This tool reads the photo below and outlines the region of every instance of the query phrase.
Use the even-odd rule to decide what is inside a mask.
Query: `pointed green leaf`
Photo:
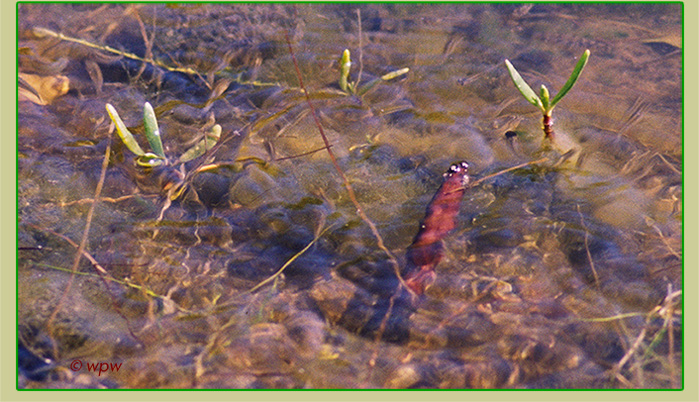
[[[115,125],[119,136],[130,151],[139,156],[145,155],[145,153],[136,141],[133,136],[126,127],[116,110],[110,103],[106,104],[106,109],[112,121]]]
[[[586,64],[589,57],[590,53],[589,49],[586,49],[580,58],[573,70],[570,77],[558,93],[553,99],[550,104],[551,108],[556,105],[569,90],[573,87]]]
[[[387,81],[396,78],[409,72],[409,68],[402,68],[404,69],[395,70],[384,75],[379,78],[376,78],[370,81],[355,92],[360,96],[363,95],[373,88],[378,84],[384,81]]]
[[[221,125],[217,124],[210,129],[208,134],[207,135],[212,138],[217,142],[220,138],[222,130]]]
[[[379,83],[382,82],[381,78],[375,78],[364,85],[357,91],[357,95],[361,96],[363,95],[373,88]]]
[[[220,137],[221,133],[221,126],[217,124],[206,134],[204,138],[195,145],[180,156],[179,161],[183,163],[190,161],[204,154],[216,144]]]
[[[505,63],[511,77],[516,87],[526,100],[538,107],[544,112],[544,108],[542,102],[536,94],[531,88],[524,80],[511,63],[506,58]]]
[[[153,152],[157,155],[164,158],[165,156],[157,121],[155,113],[150,103],[146,102],[144,106],[144,120],[145,134]]]
[[[405,74],[409,72],[409,68],[401,68],[403,69],[396,70],[388,73],[382,76],[381,77],[382,80],[387,81],[395,78]]]

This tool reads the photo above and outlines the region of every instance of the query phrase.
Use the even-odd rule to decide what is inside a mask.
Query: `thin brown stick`
[[[356,209],[357,213],[364,222],[370,227],[371,231],[376,239],[378,247],[387,255],[392,266],[402,286],[406,288],[409,292],[414,293],[406,284],[400,273],[400,268],[397,260],[393,254],[387,249],[381,236],[374,223],[367,216],[357,199],[354,191],[348,179],[342,170],[331,148],[331,145],[318,118],[309,94],[304,84],[303,80],[288,33],[285,33],[285,37],[292,59],[300,86],[304,94],[312,116],[321,136],[327,150],[328,154],[335,169],[341,177],[350,199]]]
[[[65,302],[70,291],[75,277],[75,273],[78,269],[80,260],[86,247],[90,227],[95,208],[98,202],[105,178],[111,150],[111,139],[107,145],[101,169],[100,177],[95,190],[94,202],[91,204],[86,217],[86,222],[82,237],[74,259],[71,271],[73,272],[64,291],[55,308],[46,323],[47,331],[51,340],[55,359],[58,358],[58,346],[54,336],[54,330],[53,323],[62,306]]]
[[[374,350],[370,359],[369,363],[370,367],[374,368],[379,352],[379,342],[381,339],[385,330],[388,320],[392,314],[395,301],[395,298],[399,296],[401,292],[397,292],[389,298],[389,306],[380,324],[374,339]]]
[[[581,224],[585,232],[584,242],[585,248],[589,263],[591,269],[595,280],[595,283],[598,289],[600,288],[600,282],[591,253],[589,247],[589,231],[584,220],[583,214],[580,209],[580,205],[577,203],[577,210],[580,217]]]
[[[281,161],[291,159],[293,159],[306,156],[311,155],[317,152],[328,149],[328,147],[322,147],[310,151],[299,154],[289,156],[285,157],[279,158],[274,159],[274,161]],[[329,146],[332,147],[332,145]]]
[[[532,165],[542,163],[547,161],[550,159],[545,157],[537,160],[524,163],[520,164],[514,166],[483,177],[479,179],[470,182],[469,187],[474,187],[486,180],[490,179],[511,171]]]
[[[156,66],[165,69],[169,71],[180,72],[187,74],[196,74],[196,71],[190,68],[182,68],[169,66],[156,60],[147,60],[132,53],[127,52],[108,46],[103,46],[78,38],[67,36],[61,33],[58,33],[46,28],[36,27],[33,31],[38,37],[49,36],[65,41],[76,43],[93,48],[115,54],[131,59],[136,60]]]
[[[363,70],[363,50],[362,35],[361,16],[361,12],[358,7],[356,10],[357,15],[358,31],[358,39],[359,61],[359,69],[357,79],[354,85],[356,91],[358,89],[362,74]]]
[[[98,200],[101,202],[116,203],[127,200],[137,197],[150,198],[154,198],[160,196],[155,194],[151,195],[143,194],[132,194],[115,198],[107,197],[102,197]],[[96,199],[88,198],[65,202],[60,202],[58,205],[62,207],[71,206],[77,204],[94,203]]]
[[[638,350],[641,345],[641,343],[645,337],[647,332],[647,324],[641,331],[637,337],[634,342],[619,362],[614,366],[613,371],[615,377],[620,374],[621,371],[624,366],[632,356]]]
[[[676,173],[681,175],[683,173],[679,170],[662,155],[661,154],[656,152],[653,156],[657,156],[658,157],[672,170]]]
[[[670,375],[670,380],[674,388],[679,388],[680,386],[677,379],[676,370],[674,359],[675,350],[674,345],[674,325],[673,320],[675,299],[682,294],[682,290],[673,291],[672,284],[668,282],[667,287],[667,294],[663,303],[663,306],[660,311],[660,316],[665,315],[665,321],[663,327],[667,328],[668,340],[669,345],[668,352],[668,360]]]
[[[150,38],[148,36],[145,25],[140,17],[138,10],[135,8],[131,8],[130,11],[138,23],[140,28],[140,32],[144,42],[145,48],[144,60],[147,62],[153,62],[153,54],[152,52],[155,34],[155,30]],[[147,64],[142,63],[136,75],[133,79],[138,80],[141,76],[145,70]]]
[[[668,322],[668,340],[669,344],[668,355],[668,360],[670,369],[671,381],[673,387],[677,388],[681,387],[677,380],[675,363],[674,360],[674,329],[673,320],[671,319]],[[668,314],[671,318],[674,312],[674,308],[670,305]],[[672,285],[668,285],[669,287]]]
[[[446,325],[451,321],[456,318],[460,315],[468,308],[468,304],[463,304],[465,305],[460,306],[458,310],[442,320],[433,328],[428,332],[422,345],[423,348],[426,349],[429,347],[430,342],[436,335],[439,331],[443,330]]]
[[[49,229],[44,228],[31,224],[26,224],[36,230],[44,231],[51,234],[61,238],[72,246],[77,249],[80,248],[78,244],[68,237],[62,234]],[[82,250],[82,255],[87,259],[88,259],[98,272],[106,275],[110,275],[97,261],[90,253],[85,250]]]
[[[615,373],[614,377],[621,383],[628,388],[634,388],[632,383],[622,375],[619,373]]]
[[[653,224],[652,227],[659,235],[661,240],[667,248],[671,254],[677,258],[677,259],[682,260],[682,258],[680,254],[672,248],[672,247],[657,225]]]

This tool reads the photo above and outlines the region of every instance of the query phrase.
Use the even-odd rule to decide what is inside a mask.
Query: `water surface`
[[[216,4],[24,4],[19,7],[20,89],[18,127],[19,283],[20,387],[31,388],[680,388],[682,375],[682,204],[682,10],[679,4],[536,5],[504,4],[278,4],[272,5]],[[544,157],[550,159],[484,181],[466,192],[454,231],[444,240],[445,256],[437,268],[437,279],[408,322],[409,337],[400,340],[365,333],[368,304],[386,302],[374,288],[394,275],[387,255],[358,213],[327,153],[298,82],[285,37],[289,36],[304,82],[339,165],[391,254],[401,264],[427,206],[450,163],[467,160],[474,179]],[[112,103],[139,140],[143,140],[142,107],[147,100],[155,107],[167,155],[174,159],[197,142],[214,123],[223,126],[221,146],[184,166],[186,192],[170,204],[162,180],[176,168],[145,171],[134,166],[134,156],[111,131],[104,104]],[[518,94],[503,65],[508,58],[534,88],[543,84],[556,93],[585,49],[592,55],[578,83],[554,111],[557,150],[544,151],[539,112]],[[347,47],[354,62],[350,79],[365,85],[383,74],[408,66],[409,74],[378,85],[361,96],[343,94],[338,85],[340,55]],[[85,249],[94,262],[82,257],[73,280],[70,275],[109,145],[110,153],[100,200],[94,207]],[[70,371],[72,361],[122,363],[119,372]],[[37,26],[78,39],[81,43],[38,34]],[[158,63],[144,62],[106,51],[106,45]],[[253,292],[248,291],[284,267],[283,274]],[[560,162],[557,156],[571,148],[574,156]]]

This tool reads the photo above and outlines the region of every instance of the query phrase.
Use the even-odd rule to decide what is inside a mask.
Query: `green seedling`
[[[110,104],[106,104],[106,109],[110,117],[116,128],[118,135],[126,147],[137,156],[136,163],[139,166],[149,168],[177,163],[186,163],[202,155],[216,144],[220,137],[221,133],[221,125],[215,124],[202,140],[186,151],[178,158],[174,160],[169,159],[165,154],[155,113],[150,103],[146,102],[144,106],[144,118],[143,116],[145,136],[153,152],[145,152],[141,147],[123,122],[115,108]]]
[[[554,135],[553,128],[552,112],[555,106],[568,92],[576,82],[586,64],[590,54],[589,49],[584,52],[575,66],[569,78],[555,97],[551,100],[548,89],[542,83],[538,96],[525,81],[510,62],[509,60],[505,60],[506,66],[515,85],[524,98],[541,110],[543,117],[542,122],[545,138],[552,139]]]
[[[144,131],[152,152],[145,152],[123,122],[115,108],[110,104],[106,104],[106,109],[116,128],[117,133],[126,147],[136,155],[135,164],[151,172],[156,172],[152,168],[161,166],[165,168],[158,174],[164,174],[160,190],[166,193],[165,202],[156,221],[160,222],[164,216],[164,212],[169,208],[172,202],[184,194],[188,186],[188,178],[192,175],[204,170],[201,166],[188,174],[186,173],[184,164],[203,155],[217,144],[221,135],[221,126],[216,123],[200,141],[177,158],[168,158],[165,154],[155,113],[151,105],[147,101],[144,106]],[[157,229],[153,233],[154,238],[158,233]]]
[[[373,79],[361,87],[359,87],[359,80],[352,82],[349,81],[350,70],[352,63],[349,50],[345,49],[343,52],[339,62],[341,72],[339,82],[340,89],[348,94],[362,96],[378,84],[396,78],[409,72],[409,68],[404,68],[390,72],[378,78]]]
[[[203,155],[210,149],[214,147],[220,138],[221,134],[221,125],[216,124],[209,130],[202,140],[200,140],[197,144],[190,148],[181,155],[180,156],[178,161],[181,163],[185,163],[189,161],[193,160]]]

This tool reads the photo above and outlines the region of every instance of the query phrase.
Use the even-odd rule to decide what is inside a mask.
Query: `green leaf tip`
[[[542,84],[540,90],[540,99],[545,110],[550,110],[550,95],[548,90],[546,86]]]
[[[350,67],[347,65],[351,64],[350,53],[349,49],[345,49],[342,54],[340,62],[342,68],[346,68]]]
[[[144,122],[145,134],[153,153],[163,158],[165,157],[164,151],[156,117],[154,110],[150,103],[146,102],[144,105]]]
[[[116,110],[111,104],[107,103],[106,105],[106,109],[110,117],[116,128],[118,134],[122,141],[130,151],[139,156],[145,155],[145,153],[123,122]]]
[[[574,68],[572,72],[570,77],[550,103],[550,106],[552,109],[573,86],[575,84],[586,64],[590,55],[589,49],[586,49],[581,56]]]
[[[509,60],[505,59],[505,63],[511,78],[516,87],[526,100],[538,107],[543,111],[545,110],[542,101],[525,81],[514,67]]]
[[[340,61],[340,65],[341,73],[339,83],[340,88],[344,91],[348,92],[350,88],[348,80],[351,64],[350,53],[348,49],[345,49],[342,54]]]
[[[363,86],[356,90],[357,95],[361,96],[363,95],[380,83],[386,81],[396,78],[409,72],[409,68],[401,68],[403,69],[396,70],[388,73],[378,78],[373,79]]]
[[[190,148],[181,155],[178,161],[182,163],[188,162],[200,156],[205,154],[208,150],[215,146],[219,139],[221,134],[221,127],[219,124],[215,124],[209,131],[197,144]]]
[[[382,76],[381,77],[382,80],[387,81],[396,78],[409,72],[409,68],[401,68],[403,69],[396,70],[388,73]]]

